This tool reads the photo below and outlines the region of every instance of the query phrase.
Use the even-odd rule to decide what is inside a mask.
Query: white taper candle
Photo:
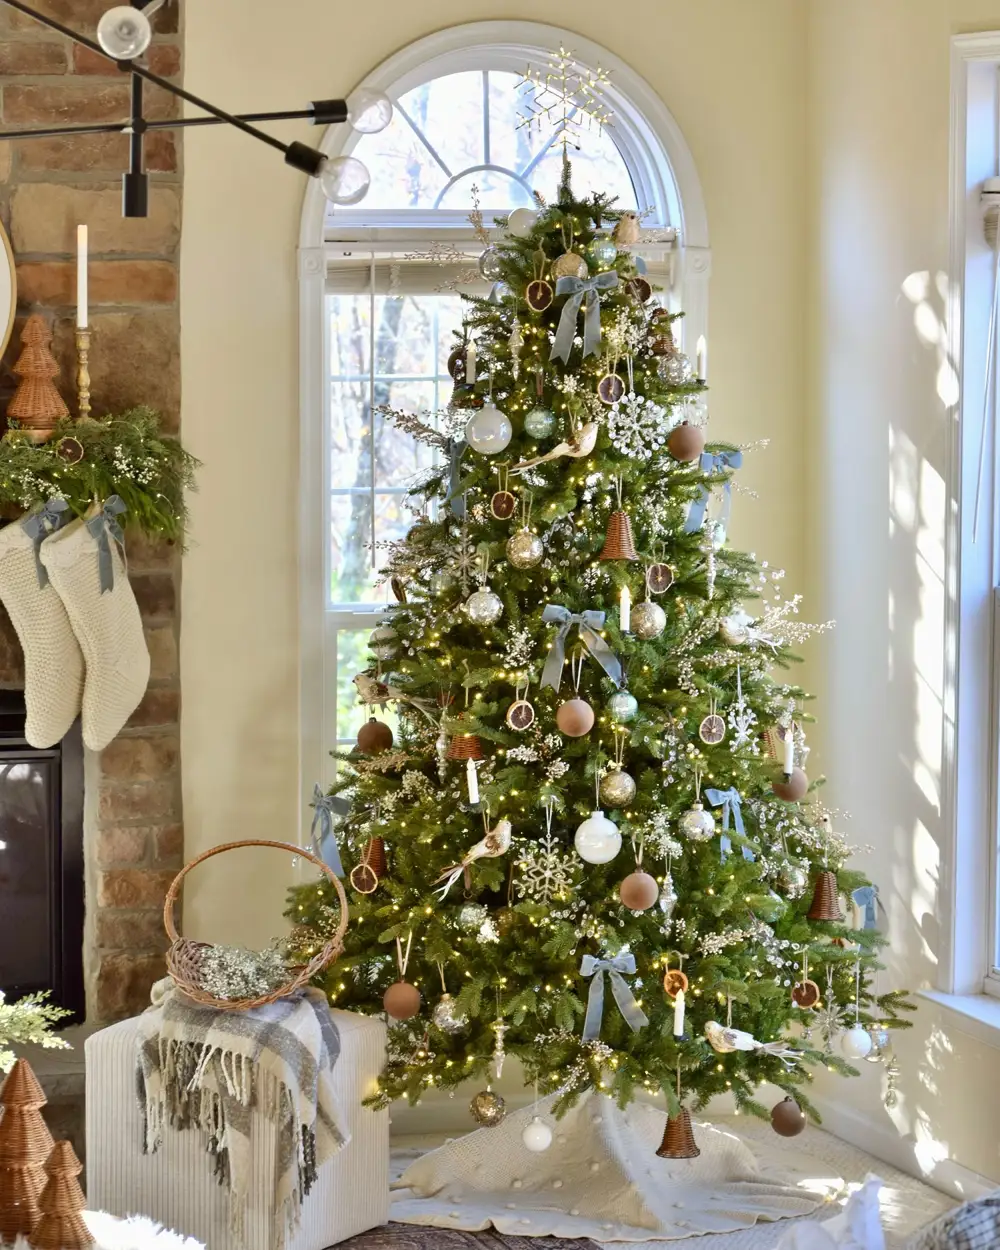
[[[679,990],[675,996],[674,1005],[674,1011],[673,1034],[675,1038],[680,1038],[684,1036],[685,1016],[685,996],[683,990]]]
[[[704,335],[700,335],[697,341],[696,348],[696,372],[697,378],[703,381],[707,380],[707,341]]]
[[[784,760],[783,771],[786,777],[790,777],[794,769],[794,728],[791,723],[785,733],[784,742]]]
[[[620,591],[619,606],[619,624],[621,633],[630,633],[630,614],[631,606],[630,591],[628,586],[623,586]]]
[[[475,385],[477,378],[477,350],[475,342],[471,340],[466,352],[466,384],[470,386]]]
[[[472,758],[467,760],[467,778],[468,796],[470,805],[476,805],[479,801],[478,777],[475,762]]]
[[[88,327],[88,228],[86,224],[80,224],[77,228],[77,326],[82,329]]]

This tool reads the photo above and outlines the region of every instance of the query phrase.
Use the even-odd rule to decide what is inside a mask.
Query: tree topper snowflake
[[[517,861],[520,872],[514,886],[521,897],[545,904],[567,892],[575,879],[576,871],[576,860],[564,854],[558,841],[553,835],[547,833],[539,842],[526,842]]]

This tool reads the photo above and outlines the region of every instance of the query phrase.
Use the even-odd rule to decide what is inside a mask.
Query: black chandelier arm
[[[237,115],[241,121],[264,122],[294,120],[308,120],[314,125],[341,123],[346,120],[347,106],[345,100],[315,101],[308,108],[254,113]],[[24,139],[96,134],[127,134],[131,125],[127,122],[112,122],[62,126],[42,129],[0,130],[0,139]],[[152,120],[145,120],[145,130],[166,130],[225,124],[224,119],[214,116]]]

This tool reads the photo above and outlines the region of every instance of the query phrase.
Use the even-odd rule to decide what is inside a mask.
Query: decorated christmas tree
[[[707,389],[678,345],[678,315],[662,307],[636,253],[641,222],[600,195],[576,198],[566,161],[556,203],[513,211],[479,261],[492,292],[474,298],[448,366],[456,383],[449,410],[435,418],[391,411],[385,415],[437,451],[439,463],[417,484],[424,510],[383,570],[398,600],[371,637],[371,665],[355,681],[373,716],[340,764],[334,793],[350,803],[335,836],[353,887],[346,953],[322,981],[335,1006],[390,1015],[390,1053],[377,1101],[489,1079],[509,1052],[521,1060],[526,1081],[566,1105],[588,1089],[607,1090],[623,1105],[639,1091],[664,1093],[671,1122],[660,1152],[680,1158],[696,1152],[686,1111],[728,1092],[741,1110],[768,1115],[754,1090],[770,1082],[790,1096],[773,1108],[776,1131],[799,1132],[815,1065],[856,1076],[851,1060],[890,1056],[888,1028],[900,1026],[901,993],[878,994],[877,890],[847,863],[851,850],[807,781],[803,691],[785,676],[793,648],[816,628],[797,621],[798,598],[783,599],[779,574],[726,543],[739,447],[707,441]],[[289,911],[304,950],[324,935],[334,896],[321,885],[295,889]],[[504,1108],[488,1086],[471,1104],[479,1123],[498,1123]],[[398,739],[378,716],[388,707],[398,715]]]

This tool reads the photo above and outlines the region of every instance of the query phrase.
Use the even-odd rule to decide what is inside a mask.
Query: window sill
[[[944,1010],[953,1019],[956,1030],[1000,1050],[1000,1001],[988,995],[958,995],[929,990],[922,990],[917,993],[918,997],[928,1000]]]

